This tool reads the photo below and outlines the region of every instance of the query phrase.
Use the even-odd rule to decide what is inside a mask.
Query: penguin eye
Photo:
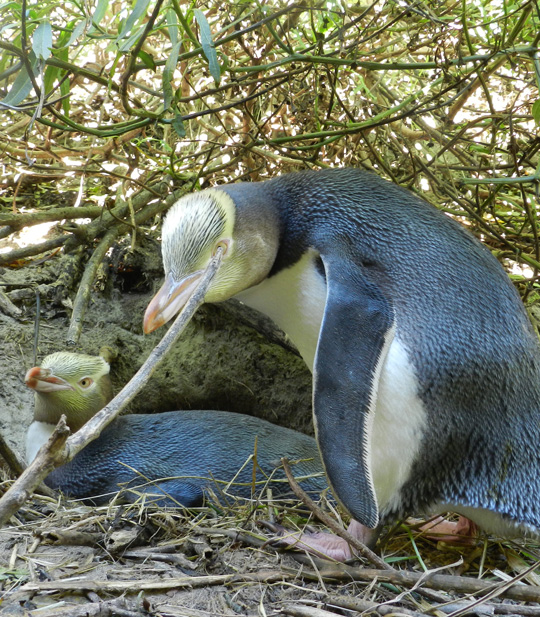
[[[78,384],[81,388],[86,389],[90,387],[94,382],[92,378],[89,377],[85,377],[80,380],[79,380]]]
[[[231,241],[227,239],[223,239],[216,243],[216,244],[212,253],[212,256],[215,256],[218,248],[222,248],[222,256],[226,255],[227,252],[229,248],[230,242]]]

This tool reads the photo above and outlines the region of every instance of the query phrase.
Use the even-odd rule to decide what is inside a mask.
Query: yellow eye
[[[224,256],[227,252],[229,248],[230,241],[227,239],[226,239],[218,241],[215,246],[213,251],[212,256],[215,256],[218,248],[222,248],[222,255]]]
[[[78,384],[81,388],[86,389],[90,387],[94,382],[90,377],[85,377],[80,380],[79,380]]]

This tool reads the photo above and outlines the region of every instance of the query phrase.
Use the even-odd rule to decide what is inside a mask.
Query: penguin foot
[[[280,525],[266,521],[261,521],[261,524],[274,533],[278,534],[279,537],[269,541],[273,546],[293,548],[306,551],[316,556],[342,562],[355,558],[356,554],[350,545],[343,539],[329,532],[293,532]],[[376,543],[379,533],[379,529],[373,530],[362,525],[353,519],[347,530],[352,535],[367,546],[372,548]]]
[[[432,540],[441,541],[451,545],[462,546],[475,544],[479,533],[479,529],[475,523],[469,519],[460,515],[457,522],[448,521],[441,516],[438,516],[424,523],[416,519],[409,519],[408,522],[416,526],[416,529],[422,532],[425,537]]]

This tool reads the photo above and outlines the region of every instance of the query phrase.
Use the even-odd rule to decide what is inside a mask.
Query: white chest
[[[325,307],[327,291],[325,280],[315,267],[316,251],[309,251],[293,266],[249,289],[237,294],[236,298],[253,308],[269,316],[293,341],[307,365],[312,372],[318,338]]]
[[[418,395],[417,380],[406,349],[399,338],[399,318],[398,331],[389,348],[374,394],[376,402],[369,444],[372,476],[380,512],[396,507],[399,502],[399,490],[409,476],[412,464],[418,453],[426,419],[426,412]],[[312,371],[326,301],[327,289],[324,277],[315,268],[316,251],[309,251],[292,267],[236,296],[239,300],[269,316],[294,342],[307,365]],[[324,360],[318,370],[324,370]],[[345,426],[335,430],[348,430]],[[343,371],[349,370],[343,365]],[[357,409],[349,413],[358,413]],[[354,338],[354,331],[349,334]]]
[[[54,424],[36,421],[34,421],[28,428],[26,439],[26,460],[29,465],[34,459],[42,445],[46,443],[52,434],[55,428]]]

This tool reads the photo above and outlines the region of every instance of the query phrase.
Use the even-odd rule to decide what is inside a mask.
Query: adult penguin
[[[281,457],[291,458],[293,472],[303,488],[315,497],[328,488],[315,440],[308,436],[257,418],[229,412],[196,410],[120,416],[70,462],[53,471],[45,481],[47,485],[72,497],[98,504],[107,503],[121,488],[124,501],[134,501],[144,492],[160,505],[193,507],[200,506],[208,489],[223,490],[228,496],[250,498],[254,487],[256,496],[268,485],[276,496],[290,495],[290,489],[280,463]],[[113,398],[108,363],[103,357],[65,352],[58,352],[45,357],[40,367],[33,367],[26,374],[25,383],[35,391],[34,421],[27,432],[27,458],[30,463],[39,449],[49,438],[62,414],[66,415],[66,423],[73,431],[77,430]],[[257,483],[253,485],[255,465]]]
[[[213,254],[221,247],[224,257],[204,300],[215,303],[234,296],[268,315],[290,336],[313,373],[314,415],[317,439],[331,488],[355,519],[370,528],[395,517],[418,511],[455,511],[472,519],[485,529],[507,537],[540,530],[540,345],[517,293],[497,260],[463,227],[414,194],[369,173],[351,168],[287,174],[265,182],[226,185],[182,197],[170,210],[163,224],[162,243],[165,283],[149,305],[144,318],[144,331],[150,332],[167,321],[186,303]]]

